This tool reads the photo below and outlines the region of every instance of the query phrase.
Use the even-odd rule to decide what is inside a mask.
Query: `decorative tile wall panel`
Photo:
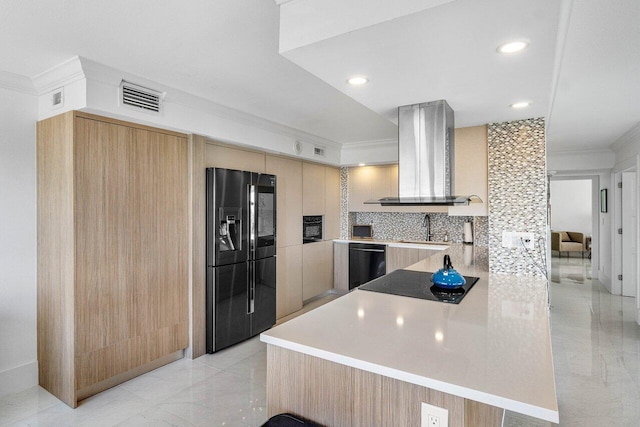
[[[488,234],[489,254],[489,267],[491,272],[533,276],[543,276],[538,266],[542,266],[541,254],[546,246],[547,221],[546,198],[546,157],[545,122],[543,118],[538,118],[518,121],[488,124],[489,214]],[[534,232],[536,242],[535,248],[527,253],[523,248],[502,248],[502,231]]]

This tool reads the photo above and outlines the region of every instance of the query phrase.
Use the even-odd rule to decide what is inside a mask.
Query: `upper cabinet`
[[[388,207],[375,204],[365,204],[366,201],[379,199],[383,197],[393,197],[398,195],[398,165],[389,165],[354,167],[349,168],[349,180],[348,211],[353,212],[447,212],[451,215],[468,216],[486,216],[488,211],[488,190],[487,129],[485,125],[473,127],[455,129],[455,174],[454,183],[455,195],[477,195],[483,201],[481,202],[475,197],[468,206],[451,207],[439,206]]]
[[[298,160],[271,155],[266,155],[266,172],[270,174],[276,175],[277,183],[277,248],[302,244],[302,205],[301,200],[303,192],[302,187],[302,162]]]
[[[325,166],[323,165],[313,163],[303,162],[302,167],[303,177],[302,175],[303,191],[302,201],[303,211],[303,215],[324,215],[325,209]]]
[[[488,216],[488,154],[487,131],[486,125],[455,129],[455,195],[477,195],[482,201],[474,198],[468,206],[449,207],[449,215],[466,216]]]
[[[340,238],[340,172],[339,168],[306,162],[302,162],[302,186],[303,190],[302,201],[302,209],[303,215],[322,215],[325,217],[324,228],[324,240],[330,240]]]
[[[208,141],[205,150],[205,163],[207,167],[216,167],[265,173],[265,153],[249,149],[234,147],[221,143]]]
[[[377,204],[366,204],[365,201],[376,200],[385,197],[398,197],[398,164],[387,165],[356,167],[349,168],[349,173],[348,186],[349,190],[348,203],[348,210],[351,212],[447,212],[447,207],[437,207],[415,206],[406,207],[384,206]]]

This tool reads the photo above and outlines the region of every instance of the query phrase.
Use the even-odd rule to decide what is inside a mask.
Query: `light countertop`
[[[407,268],[419,271],[435,271],[442,267],[442,254],[450,254],[454,268],[464,275],[481,277],[459,305],[359,290],[350,293],[261,334],[263,342],[349,366],[557,423],[558,418],[547,304],[546,283],[544,279],[488,273],[488,253],[486,248],[454,244]]]
[[[351,243],[374,244],[385,245],[390,247],[422,249],[442,251],[443,250],[448,249],[449,246],[455,244],[448,242],[433,242],[425,241],[421,242],[415,241],[382,240],[356,239],[335,239],[334,242],[346,244]]]

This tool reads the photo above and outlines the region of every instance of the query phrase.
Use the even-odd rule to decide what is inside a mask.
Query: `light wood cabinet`
[[[488,155],[487,130],[486,125],[455,129],[455,172],[454,183],[455,195],[476,195],[482,198],[482,203],[475,199],[467,206],[445,207],[428,207],[424,206],[404,207],[387,207],[371,204],[364,204],[365,201],[378,199],[382,197],[394,197],[398,195],[398,165],[388,165],[357,167],[349,167],[349,195],[348,208],[350,212],[447,212],[451,215],[470,216],[486,216],[488,212]]]
[[[334,288],[349,291],[349,243],[344,243],[334,242],[334,251],[333,255],[334,259]]]
[[[348,208],[349,212],[447,212],[447,207],[428,206],[411,206],[407,207],[385,206],[377,204],[365,204],[366,201],[373,200],[377,200],[384,197],[398,197],[398,164],[387,165],[356,167],[349,168],[349,183]]]
[[[303,175],[302,179],[303,187],[302,205],[303,207],[303,215],[325,215],[325,166],[323,165],[313,163],[303,162],[302,167]]]
[[[387,274],[395,270],[404,268],[426,258],[434,252],[425,249],[409,248],[403,248],[388,246],[386,252],[386,268]]]
[[[340,238],[340,208],[341,204],[340,189],[340,170],[337,168],[326,166],[325,169],[325,187],[324,191],[325,195],[325,219],[324,240],[331,240]]]
[[[265,153],[239,147],[233,147],[218,142],[208,141],[205,150],[205,162],[207,167],[216,167],[265,173]]]
[[[277,247],[300,245],[302,242],[302,184],[302,161],[271,155],[266,155],[266,173],[276,175],[277,189]]]
[[[266,172],[277,176],[277,258],[276,291],[276,315],[278,319],[294,312],[302,308],[302,285],[303,281],[302,248],[302,162],[298,160],[271,155],[266,155]]]
[[[189,227],[187,139],[185,135],[76,112],[70,112],[37,123],[38,204],[38,356],[40,385],[72,407],[76,407],[78,401],[123,381],[181,357],[188,344],[188,297]]]
[[[303,249],[301,244],[295,246],[281,247],[277,249],[276,266],[276,318],[281,318],[301,309],[303,305],[303,289],[302,285],[303,281]]]
[[[333,288],[333,241],[318,242],[305,244],[302,246],[303,270],[303,302]]]
[[[488,153],[487,130],[486,125],[455,129],[455,195],[475,195],[480,196],[481,202],[473,198],[468,206],[455,206],[448,209],[449,215],[468,216],[488,216]]]

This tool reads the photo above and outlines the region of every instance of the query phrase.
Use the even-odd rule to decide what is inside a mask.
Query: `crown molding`
[[[601,148],[599,149],[588,149],[582,150],[578,149],[574,150],[567,150],[551,151],[547,150],[547,156],[552,155],[559,155],[557,156],[567,155],[590,154],[588,155],[599,154],[606,154],[608,155],[613,153],[613,150],[609,148]]]
[[[631,143],[635,141],[640,141],[640,122],[639,122],[622,135],[619,139],[612,143],[609,147],[614,151],[618,151],[620,148],[628,143]]]
[[[383,147],[396,145],[397,147],[398,142],[397,138],[390,138],[386,139],[363,141],[346,142],[342,144],[344,149],[372,148],[377,147]]]
[[[29,77],[4,71],[0,71],[0,87],[6,89],[23,93],[31,95],[36,95],[36,91],[32,81]]]
[[[79,80],[85,78],[85,72],[84,72],[80,57],[76,56],[66,61],[47,70],[32,77],[33,85],[38,95],[44,94],[58,88]]]

